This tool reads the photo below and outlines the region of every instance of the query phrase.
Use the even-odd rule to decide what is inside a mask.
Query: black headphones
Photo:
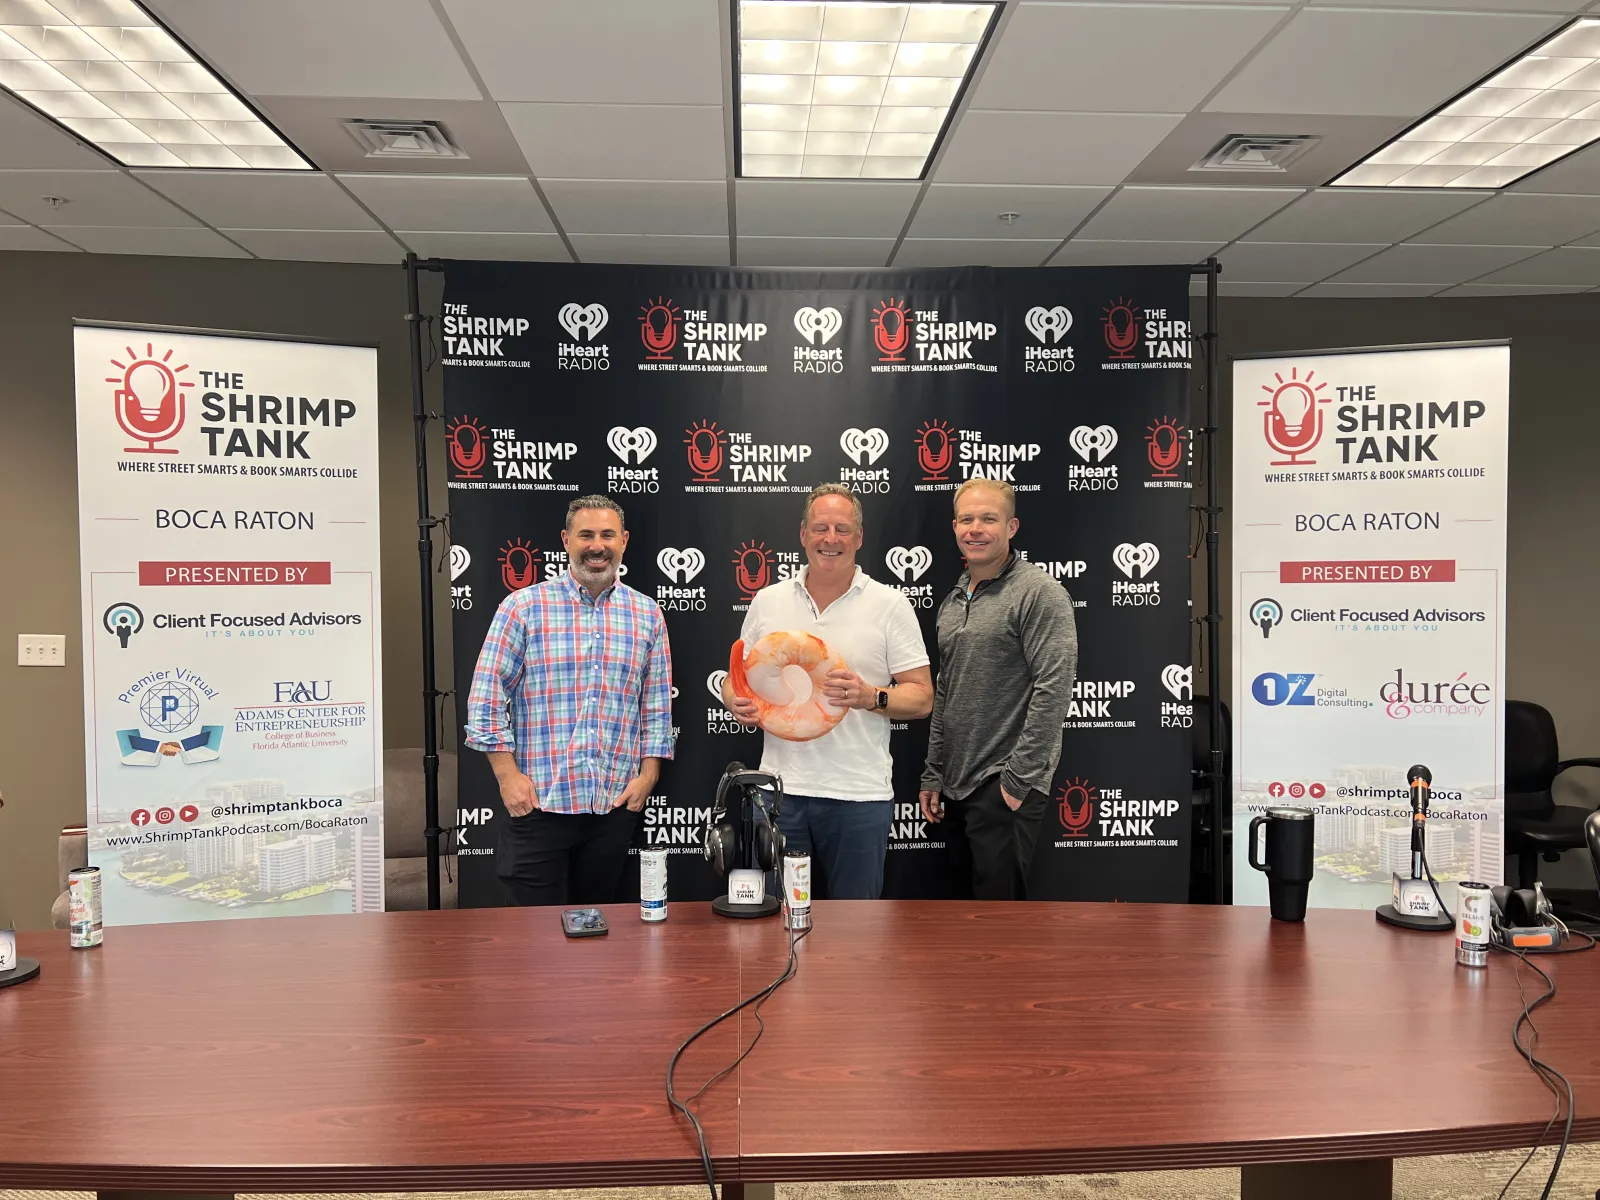
[[[1534,952],[1552,949],[1559,945],[1565,934],[1565,928],[1554,916],[1541,884],[1536,882],[1532,890],[1498,886],[1491,888],[1491,936],[1497,944],[1518,950]]]
[[[782,796],[782,779],[776,774],[746,768],[743,763],[735,761],[729,764],[718,783],[713,805],[709,812],[703,840],[705,857],[720,876],[744,864],[745,849],[741,834],[745,801],[752,809],[751,829],[755,864],[762,870],[775,870],[784,856],[784,837],[776,822]],[[734,806],[730,814],[730,791]]]

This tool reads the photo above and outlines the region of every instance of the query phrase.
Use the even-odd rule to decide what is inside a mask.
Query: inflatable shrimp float
[[[843,659],[813,634],[780,631],[765,635],[747,651],[743,639],[732,645],[728,679],[733,694],[756,703],[760,727],[782,739],[799,742],[814,740],[829,732],[842,720],[848,709],[835,706],[822,690],[828,671],[847,668]]]

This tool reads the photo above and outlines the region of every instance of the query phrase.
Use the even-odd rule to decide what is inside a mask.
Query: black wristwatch
[[[889,701],[889,692],[884,689],[877,689],[874,710],[881,711],[887,709]]]

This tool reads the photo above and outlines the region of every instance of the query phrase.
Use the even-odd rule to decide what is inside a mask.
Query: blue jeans
[[[778,822],[786,841],[786,851],[810,854],[815,896],[825,899],[880,899],[884,877],[884,863],[893,811],[892,801],[867,802],[784,794]]]

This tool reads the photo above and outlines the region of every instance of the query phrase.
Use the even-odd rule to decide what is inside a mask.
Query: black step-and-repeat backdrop
[[[474,663],[495,608],[509,592],[566,570],[560,539],[566,504],[580,493],[605,492],[624,504],[630,536],[623,579],[663,607],[672,644],[676,753],[647,809],[642,838],[670,849],[670,897],[707,900],[722,891],[698,850],[715,782],[729,761],[759,762],[762,735],[745,733],[720,704],[719,686],[751,595],[804,566],[798,535],[804,494],[822,480],[852,485],[865,504],[863,569],[902,590],[917,610],[937,670],[934,613],[962,569],[951,527],[952,492],[975,475],[1008,480],[1017,490],[1020,553],[1072,593],[1080,645],[1076,704],[1063,730],[1063,754],[1035,865],[1032,890],[1039,898],[1180,901],[1188,895],[1191,689],[1189,644],[1189,277],[1186,268],[982,269],[840,273],[448,262],[441,329],[446,391],[457,712],[463,716]],[[917,801],[927,722],[908,722],[893,727],[895,806],[885,895],[935,898],[950,894],[939,827],[923,822]],[[503,811],[486,759],[466,750],[460,755],[460,896],[465,907],[502,903],[493,855]]]

